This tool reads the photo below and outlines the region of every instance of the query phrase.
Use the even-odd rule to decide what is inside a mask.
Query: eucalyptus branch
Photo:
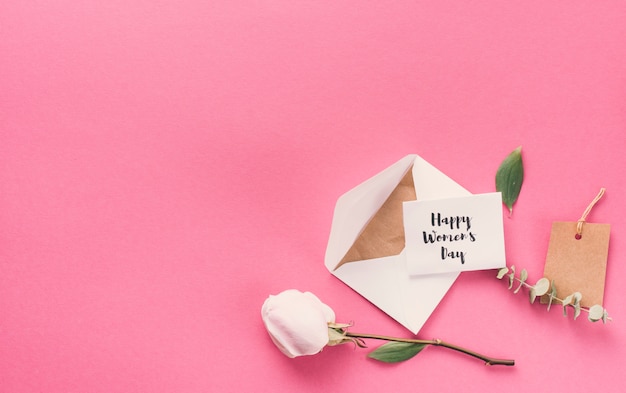
[[[351,325],[345,324],[337,324],[331,323],[329,326],[330,345],[334,345],[351,342],[362,348],[366,347],[364,339],[371,339],[387,341],[388,342],[368,354],[368,357],[381,361],[391,363],[407,360],[418,354],[422,350],[429,345],[442,347],[459,352],[484,361],[486,365],[497,365],[514,366],[515,360],[493,358],[459,346],[437,339],[429,340],[402,338],[381,335],[350,332],[345,329]]]
[[[513,293],[518,293],[522,287],[529,289],[529,300],[531,304],[534,303],[537,297],[543,296],[547,297],[547,311],[549,311],[553,303],[559,303],[563,308],[563,315],[567,317],[567,308],[570,307],[574,309],[574,319],[577,319],[582,310],[588,313],[588,321],[595,322],[601,320],[605,323],[613,320],[608,315],[608,311],[600,305],[594,305],[588,308],[582,307],[580,303],[582,296],[581,292],[576,292],[562,299],[557,296],[557,289],[555,283],[544,277],[540,279],[533,285],[527,284],[528,274],[525,268],[521,270],[519,277],[516,276],[515,265],[509,267],[504,267],[498,271],[497,278],[501,279],[507,276],[509,284],[508,288],[510,291],[516,283],[517,286]]]

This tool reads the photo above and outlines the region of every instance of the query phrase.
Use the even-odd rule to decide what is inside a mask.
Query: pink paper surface
[[[0,10],[0,392],[31,392],[396,391],[621,391],[626,381],[622,363],[626,356],[626,309],[621,280],[625,275],[626,203],[626,2],[530,1],[518,2],[398,1],[385,4],[351,1],[56,1],[4,1]],[[480,361],[436,348],[428,348],[406,364],[384,365],[365,358],[367,351],[347,346],[328,348],[316,356],[288,360],[274,346],[261,324],[260,309],[265,297],[288,288],[313,291],[336,311],[338,321],[355,321],[354,331],[409,336],[405,329],[328,273],[322,263],[335,202],[341,194],[409,153],[418,153],[473,193],[493,192],[496,166],[515,147],[522,144],[527,178],[511,219],[505,219],[507,262],[527,269],[532,280],[541,276],[552,221],[575,221],[602,186],[608,191],[589,216],[589,221],[612,224],[604,305],[615,321],[605,326],[563,317],[559,310],[528,304],[525,293],[514,295],[489,271],[463,273],[421,331],[421,338],[440,338],[493,356],[515,358],[514,368],[485,367]]]

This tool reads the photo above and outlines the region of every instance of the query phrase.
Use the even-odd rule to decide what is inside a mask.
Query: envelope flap
[[[346,254],[335,268],[336,269],[345,263],[373,259],[400,254],[405,245],[405,240],[403,222],[403,202],[416,199],[412,170],[410,166],[398,184],[361,232]]]
[[[353,289],[369,300],[397,321],[404,325],[407,323],[404,309],[405,303],[398,299],[402,299],[406,291],[404,283],[411,278],[404,274],[402,267],[404,260],[398,256],[393,256],[384,258],[367,260],[353,264],[349,263],[332,273]],[[387,283],[395,283],[395,285],[387,285]]]
[[[394,164],[346,193],[339,198],[336,205],[325,260],[325,264],[330,271],[337,269],[343,262],[344,257],[349,254],[350,250],[369,224],[373,221],[375,216],[384,216],[378,213],[382,207],[398,187],[403,180],[405,180],[401,191],[397,192],[399,198],[406,193],[406,184],[412,183],[411,167],[417,155],[409,155]],[[402,206],[400,202],[399,207],[399,219],[397,227],[403,232],[402,217],[401,212]],[[402,236],[400,248],[395,252],[396,256],[404,246],[404,240]],[[380,223],[375,222],[373,228],[379,227]],[[394,254],[384,254],[380,256],[386,256]],[[378,244],[385,243],[379,240]],[[408,173],[410,178],[405,178]],[[414,199],[414,193],[413,189],[412,194]]]
[[[427,277],[411,276],[405,274],[405,261],[403,253],[399,255],[369,260],[347,265],[332,273],[413,333],[416,335],[458,276],[458,272],[433,275]]]

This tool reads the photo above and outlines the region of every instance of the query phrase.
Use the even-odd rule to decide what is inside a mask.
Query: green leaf
[[[518,293],[519,291],[525,283],[528,278],[528,274],[526,270],[527,269],[522,269],[520,273],[519,285],[514,292],[514,293]]]
[[[508,288],[509,290],[512,289],[514,282],[514,273],[510,273],[509,275],[508,273],[508,283],[509,281]]]
[[[607,313],[606,308],[603,312],[602,318],[603,324],[606,324],[607,320],[611,320],[610,319],[608,315],[608,311]]]
[[[563,308],[563,316],[566,317],[567,317],[567,306],[571,304],[572,304],[573,296],[574,296],[573,294],[566,297],[566,298],[561,301]]]
[[[394,363],[408,360],[416,355],[427,346],[427,344],[399,342],[389,342],[379,347],[368,354],[368,357],[380,361],[388,363]]]
[[[557,290],[553,280],[551,283],[551,287],[552,287],[550,292],[549,299],[547,307],[547,311],[550,311],[551,306],[553,302],[556,297],[557,291]]]
[[[509,270],[508,267],[504,267],[498,270],[497,277],[498,279],[502,279],[506,273],[508,273]]]
[[[532,305],[535,301],[537,296],[536,291],[534,287],[531,287],[529,291],[529,300]]]
[[[572,294],[574,300],[573,301],[573,306],[575,311],[574,316],[574,320],[576,320],[580,314],[581,312],[581,307],[580,302],[582,298],[582,294],[580,292],[576,292]]]
[[[541,296],[545,295],[548,291],[550,287],[550,281],[546,278],[545,277],[538,280],[534,287],[537,296]]]
[[[510,268],[510,274],[508,274],[508,278],[509,284],[508,288],[509,290],[513,287],[515,276],[515,265],[512,265]]]
[[[589,309],[588,319],[592,322],[596,322],[602,319],[604,312],[604,308],[601,306],[596,304]]]
[[[575,303],[574,306],[575,312],[574,316],[574,320],[576,320],[580,314],[581,312],[581,308],[580,303]]]
[[[503,160],[498,169],[496,175],[496,190],[502,193],[502,199],[504,204],[508,207],[510,214],[512,214],[512,207],[518,198],[524,178],[524,172],[521,152],[522,148],[521,146],[512,152]]]
[[[562,304],[564,307],[572,303],[573,297],[574,296],[573,294],[568,296],[563,300],[562,299]]]

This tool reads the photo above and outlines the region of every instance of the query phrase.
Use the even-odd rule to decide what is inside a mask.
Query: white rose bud
[[[303,292],[293,289],[283,291],[277,295],[270,295],[262,307],[262,319],[269,334],[276,346],[287,356],[291,358],[319,353],[329,342],[328,323],[335,320],[334,311],[313,294],[309,292]]]

